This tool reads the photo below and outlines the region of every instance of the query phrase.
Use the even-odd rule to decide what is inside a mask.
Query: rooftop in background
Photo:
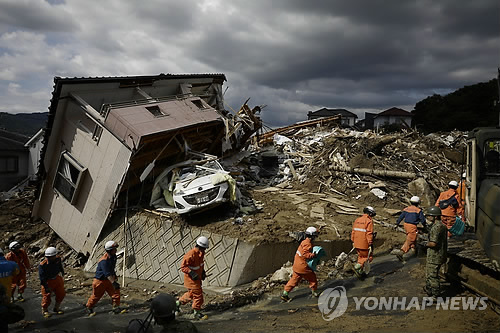
[[[308,117],[328,117],[336,115],[340,115],[343,117],[350,117],[357,118],[359,117],[355,114],[347,110],[343,109],[332,109],[322,108],[322,109],[312,112],[314,111],[309,111],[308,113]]]
[[[24,145],[29,139],[29,137],[24,135],[7,131],[0,129],[0,150],[11,150],[9,151],[16,150],[24,150],[26,149]]]
[[[377,114],[376,113],[376,117],[381,116],[399,116],[412,117],[413,115],[412,113],[402,109],[395,107],[393,107],[389,109],[384,111]]]

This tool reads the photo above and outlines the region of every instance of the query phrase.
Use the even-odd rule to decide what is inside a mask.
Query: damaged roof
[[[126,142],[130,144],[130,139],[134,140],[132,145],[138,147],[141,137],[174,130],[184,129],[192,126],[214,122],[221,122],[220,117],[216,110],[197,97],[187,97],[189,98],[179,99],[151,104],[139,105],[134,105],[122,108],[111,109],[106,119],[105,123],[112,132]]]

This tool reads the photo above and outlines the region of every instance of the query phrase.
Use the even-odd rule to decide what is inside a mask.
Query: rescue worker
[[[396,222],[395,228],[398,228],[399,224],[404,220],[404,227],[406,234],[406,240],[401,249],[395,253],[399,260],[403,261],[403,255],[410,251],[412,255],[415,251],[418,231],[417,226],[420,222],[425,229],[427,227],[425,217],[422,210],[419,206],[420,202],[420,198],[417,196],[411,196],[410,201],[411,205],[403,209],[403,210]]]
[[[421,244],[427,247],[426,272],[426,284],[423,290],[431,297],[437,297],[440,295],[441,291],[439,276],[439,271],[442,264],[446,262],[447,246],[447,227],[441,220],[442,213],[439,207],[432,206],[427,209],[427,214],[430,218],[428,223],[431,225],[428,242]]]
[[[176,320],[175,316],[176,306],[176,300],[172,295],[166,294],[158,294],[152,301],[150,307],[150,312],[145,320],[140,320],[136,319],[131,321],[126,329],[126,333],[153,332],[151,321],[154,319],[155,324],[162,326],[161,332],[182,333],[197,333],[198,331],[194,324],[189,321],[180,320]]]
[[[15,278],[20,272],[18,264],[12,261],[7,260],[4,255],[3,249],[0,249],[0,285],[4,286],[5,292],[5,299],[3,303],[8,304],[11,302],[12,283]]]
[[[203,297],[202,282],[206,277],[206,272],[204,266],[204,255],[209,246],[209,242],[208,238],[204,236],[200,236],[196,241],[195,247],[186,253],[183,258],[180,269],[184,274],[184,285],[188,290],[186,293],[182,295],[176,303],[177,309],[179,309],[181,304],[183,305],[192,302],[193,315],[194,319],[204,319],[209,318],[201,313],[201,309],[204,300]]]
[[[442,213],[441,217],[442,221],[447,227],[449,229],[452,227],[456,220],[456,215],[463,215],[463,208],[461,204],[461,200],[457,192],[458,184],[456,181],[450,181],[448,185],[449,186],[448,190],[440,193],[440,195],[435,204],[435,206],[440,208]],[[448,233],[448,238],[452,235],[449,231]]]
[[[351,236],[351,240],[353,243],[353,247],[357,249],[358,259],[354,267],[354,271],[357,276],[362,277],[364,264],[368,259],[370,263],[373,259],[373,218],[376,214],[375,208],[368,206],[363,209],[363,215],[354,221]]]
[[[293,270],[292,276],[285,286],[281,298],[284,301],[290,301],[289,293],[297,286],[302,279],[304,279],[308,281],[313,297],[318,297],[317,286],[318,288],[316,273],[308,266],[307,261],[317,256],[317,254],[313,252],[313,241],[318,237],[318,230],[314,227],[308,227],[305,232],[305,239],[301,241],[294,257]]]
[[[120,286],[117,279],[116,271],[115,271],[117,259],[116,253],[117,253],[118,244],[113,241],[107,241],[105,244],[105,249],[106,253],[101,257],[97,265],[96,272],[92,285],[92,294],[88,300],[86,306],[88,316],[91,317],[95,315],[94,308],[105,292],[112,298],[113,313],[118,314],[127,312],[126,309],[120,309]]]
[[[28,257],[26,253],[22,248],[21,244],[15,240],[9,244],[9,249],[10,251],[5,257],[7,260],[16,262],[19,268],[20,272],[17,276],[12,282],[12,289],[11,293],[12,297],[12,302],[14,302],[14,294],[17,286],[18,288],[18,294],[17,301],[24,302],[23,294],[27,286],[26,279],[27,272],[32,270],[30,264]]]
[[[57,314],[61,314],[65,313],[61,309],[61,304],[66,294],[64,286],[64,281],[62,277],[65,274],[61,258],[58,254],[56,247],[48,247],[45,251],[45,259],[40,263],[38,268],[41,287],[42,300],[41,304],[43,316],[47,318],[51,316],[48,309],[51,302],[51,296],[53,292],[55,295],[55,303],[53,311]]]

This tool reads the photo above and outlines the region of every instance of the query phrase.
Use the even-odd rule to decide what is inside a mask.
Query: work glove
[[[120,288],[120,284],[116,281],[115,280],[112,284],[114,288],[114,289],[119,290]]]
[[[198,275],[195,271],[190,271],[188,274],[193,281],[194,281],[198,280],[199,276]]]
[[[205,280],[207,276],[205,270],[203,270],[202,273],[202,280]]]

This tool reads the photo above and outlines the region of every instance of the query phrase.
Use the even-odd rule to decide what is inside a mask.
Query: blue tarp
[[[317,254],[317,256],[307,261],[308,266],[314,271],[316,271],[318,265],[320,260],[322,257],[326,256],[326,252],[322,247],[318,246],[314,246],[312,252]]]

